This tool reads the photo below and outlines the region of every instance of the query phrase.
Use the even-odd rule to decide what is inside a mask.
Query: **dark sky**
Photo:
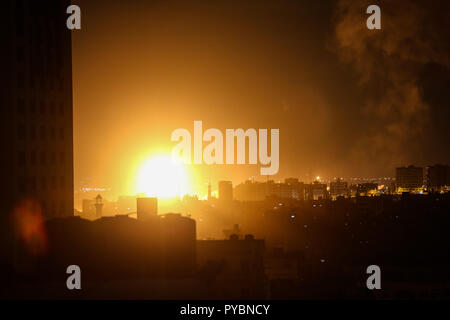
[[[82,30],[73,32],[73,55],[75,130],[75,186],[87,178],[95,185],[112,187],[119,194],[132,192],[136,170],[145,157],[158,152],[169,152],[174,144],[170,140],[171,132],[179,127],[193,130],[193,120],[202,120],[204,128],[269,128],[280,128],[280,170],[275,180],[295,175],[306,182],[308,172],[326,177],[393,176],[395,166],[411,164],[422,165],[450,162],[449,139],[449,48],[448,1],[378,1],[382,11],[382,30],[367,30],[365,10],[370,3],[366,1],[156,1],[80,0],[74,2],[82,8]],[[260,181],[259,166],[203,166],[195,167],[198,191],[204,192],[206,182],[228,179],[238,183],[253,175]]]

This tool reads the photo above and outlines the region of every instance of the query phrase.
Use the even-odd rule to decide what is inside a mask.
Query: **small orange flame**
[[[19,236],[29,253],[33,255],[42,255],[47,252],[48,242],[41,206],[38,201],[31,199],[26,199],[21,201],[14,211],[14,219],[16,228]]]

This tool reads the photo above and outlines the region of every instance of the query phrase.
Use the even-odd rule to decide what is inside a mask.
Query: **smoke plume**
[[[410,0],[394,1],[360,1],[340,0],[337,7],[334,32],[335,47],[343,61],[352,65],[358,73],[360,84],[367,93],[367,102],[360,108],[361,116],[369,119],[371,124],[362,133],[358,133],[351,156],[354,161],[363,161],[378,167],[382,166],[391,168],[413,162],[420,163],[423,153],[424,138],[429,124],[429,106],[424,99],[423,89],[420,83],[420,72],[429,64],[438,64],[450,67],[447,31],[449,26],[447,17],[450,7],[447,1],[414,1]],[[366,8],[372,4],[377,4],[381,9],[381,30],[369,30],[366,26]]]

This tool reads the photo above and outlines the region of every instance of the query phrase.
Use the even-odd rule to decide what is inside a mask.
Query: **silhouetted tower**
[[[33,199],[39,203],[44,219],[73,216],[73,115],[72,92],[72,55],[71,32],[66,26],[66,9],[70,4],[71,0],[40,1],[8,0],[2,2],[2,28],[2,57],[0,61],[1,78],[0,83],[1,92],[0,97],[0,143],[3,152],[0,162],[0,175],[2,179],[0,195],[0,228],[12,220],[7,215],[27,199]]]
[[[99,194],[96,198],[95,206],[96,208],[96,219],[100,219],[102,216],[102,212],[103,204],[101,195]]]
[[[207,200],[210,201],[211,199],[211,184],[209,181],[208,188],[208,196]]]

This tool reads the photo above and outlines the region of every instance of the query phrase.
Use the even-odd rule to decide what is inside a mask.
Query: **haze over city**
[[[269,177],[275,181],[297,176],[301,181],[310,182],[317,176],[329,179],[336,177],[395,177],[395,166],[414,164],[421,166],[449,162],[450,156],[447,146],[449,135],[444,122],[450,115],[447,107],[448,93],[444,88],[448,82],[448,23],[440,7],[432,1],[428,4],[407,1],[387,6],[383,13],[383,31],[364,32],[365,23],[355,24],[359,12],[365,10],[366,2],[355,4],[349,1],[308,2],[307,6],[301,1],[264,2],[246,1],[238,5],[233,1],[195,2],[123,1],[74,1],[83,8],[82,29],[73,33],[75,188],[94,187],[110,189],[109,197],[148,191],[138,185],[143,166],[153,158],[168,155],[174,145],[170,140],[171,132],[179,127],[193,130],[193,120],[202,120],[205,128],[244,128],[280,128],[280,167],[277,175]],[[259,175],[259,165],[188,165],[186,169],[185,192],[206,197],[208,181],[215,187],[220,180],[231,180],[236,184],[251,178],[265,182],[267,178]],[[426,30],[431,18],[434,28],[443,27],[430,38]],[[422,14],[421,7],[426,7],[427,14]],[[385,72],[386,66],[395,66]]]
[[[344,300],[450,299],[449,249],[450,207],[449,91],[450,73],[448,1],[384,0],[374,4],[365,0],[293,1],[222,0],[218,1],[82,0],[5,0],[1,30],[5,36],[1,59],[0,138],[4,151],[0,160],[0,299],[80,299],[175,300],[162,306],[166,315],[229,315],[264,315],[280,315],[278,300],[288,300],[296,315],[300,307],[296,300],[337,299]],[[247,302],[212,307],[210,300]]]

